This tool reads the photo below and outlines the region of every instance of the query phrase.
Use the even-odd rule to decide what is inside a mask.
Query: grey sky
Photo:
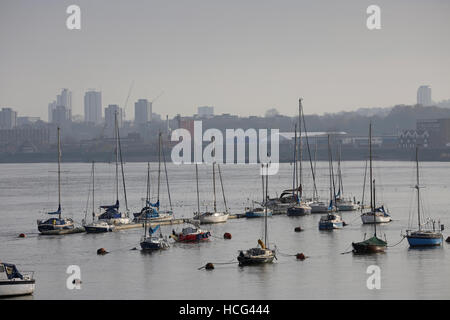
[[[154,105],[154,111],[163,115],[193,114],[199,105],[214,105],[217,113],[248,114],[262,115],[268,108],[275,107],[283,114],[295,115],[299,95],[304,98],[305,113],[321,113],[355,109],[359,107],[382,107],[402,103],[414,103],[418,85],[431,84],[435,101],[450,98],[450,0],[423,1],[415,0],[391,1],[311,1],[224,0],[154,1],[144,0],[122,1],[0,0],[0,106],[12,106],[22,115],[35,115],[47,120],[47,105],[64,86],[73,91],[73,114],[83,114],[83,92],[89,88],[101,89],[104,104],[124,104],[130,84],[134,79],[134,86],[127,108],[127,119],[134,118],[134,102],[139,98],[151,99],[164,90],[164,94]],[[370,31],[366,27],[366,9],[371,3],[381,6],[381,30]],[[81,7],[81,30],[67,30],[65,9],[73,3]]]

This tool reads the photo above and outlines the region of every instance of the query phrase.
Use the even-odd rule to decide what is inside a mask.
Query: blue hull
[[[343,222],[335,223],[329,222],[325,222],[327,223],[319,223],[319,230],[330,230],[343,228]]]
[[[419,237],[407,236],[407,238],[408,242],[411,247],[419,247],[436,246],[440,246],[442,243],[442,237],[434,238],[427,238]]]
[[[245,215],[246,218],[253,218],[264,217],[265,215],[264,213],[246,212]],[[271,212],[267,212],[267,217],[272,216],[272,213]]]

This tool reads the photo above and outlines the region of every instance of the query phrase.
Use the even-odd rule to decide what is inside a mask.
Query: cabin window
[[[6,270],[4,270],[4,266],[2,265],[0,265],[0,273],[2,273]]]

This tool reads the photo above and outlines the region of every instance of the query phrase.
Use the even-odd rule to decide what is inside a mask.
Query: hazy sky
[[[39,116],[47,121],[47,105],[64,86],[73,91],[73,114],[83,114],[83,96],[86,89],[95,88],[102,91],[103,105],[114,104],[124,105],[130,84],[135,82],[126,111],[128,120],[134,118],[134,102],[139,98],[152,99],[164,90],[164,94],[153,104],[154,113],[192,115],[198,106],[213,105],[217,113],[229,113],[243,115],[263,115],[267,109],[274,107],[284,114],[296,114],[298,96],[304,97],[305,114],[352,110],[362,107],[379,107],[415,103],[417,86],[424,84],[432,85],[433,100],[450,99],[450,0],[411,0],[383,1],[377,0],[331,1],[201,0],[157,1],[69,0],[0,0],[0,106],[12,106],[22,115]],[[81,30],[67,30],[66,25],[66,9],[71,3],[81,6]],[[381,30],[368,30],[366,26],[366,7],[374,3],[381,7]]]

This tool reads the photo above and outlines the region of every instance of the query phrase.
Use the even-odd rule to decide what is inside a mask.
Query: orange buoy
[[[446,242],[449,243],[450,243],[450,235],[448,238],[447,236]]]
[[[296,256],[297,260],[305,260],[306,258],[306,256],[302,253],[298,253]]]
[[[232,237],[233,236],[229,233],[227,232],[225,233],[224,234],[224,239],[231,239]]]
[[[23,233],[22,233],[20,234],[19,235],[20,238],[24,238],[27,236]]]
[[[303,231],[301,227],[299,226],[300,227],[296,227],[294,230],[295,232],[299,232]]]
[[[207,270],[211,270],[215,268],[214,267],[213,263],[208,263],[205,265],[205,269]]]
[[[103,248],[101,248],[97,250],[97,254],[99,255],[103,255],[109,253]]]

